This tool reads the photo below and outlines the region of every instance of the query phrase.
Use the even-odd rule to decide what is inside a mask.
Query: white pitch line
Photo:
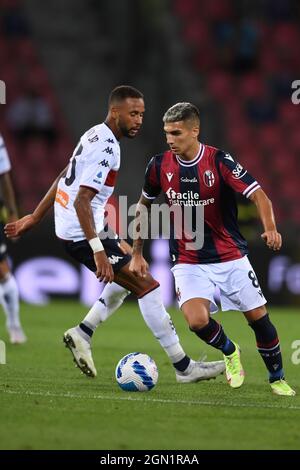
[[[131,401],[143,403],[151,402],[152,403],[175,404],[195,405],[204,406],[218,406],[225,407],[248,408],[260,408],[290,410],[300,410],[300,406],[294,405],[283,406],[276,404],[241,403],[236,403],[225,401],[184,400],[151,398],[139,398],[136,396],[123,396],[125,397],[98,395],[79,395],[71,393],[55,393],[47,391],[30,391],[10,390],[2,389],[0,392],[10,394],[20,395],[39,396],[54,398],[65,398],[91,400],[126,401]]]

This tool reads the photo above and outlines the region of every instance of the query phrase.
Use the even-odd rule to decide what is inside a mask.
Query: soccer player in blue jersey
[[[171,226],[170,251],[174,265],[172,269],[174,277],[179,305],[191,330],[206,343],[223,352],[226,368],[227,379],[231,387],[238,388],[244,383],[244,371],[241,363],[239,345],[229,339],[220,324],[209,315],[218,310],[213,296],[216,286],[220,289],[221,310],[237,310],[242,312],[255,334],[258,350],[268,370],[270,385],[275,394],[289,396],[295,395],[295,391],[285,381],[282,359],[277,331],[270,319],[265,306],[266,302],[254,271],[247,257],[248,252],[247,243],[239,231],[237,220],[236,192],[240,193],[255,203],[264,231],[261,237],[269,248],[276,251],[281,248],[281,236],[277,231],[271,202],[255,179],[229,154],[199,141],[200,119],[197,107],[189,103],[178,103],[168,109],[163,118],[165,135],[170,149],[152,158],[147,167],[143,191],[138,204],[136,226],[138,230],[138,218],[145,207],[149,210],[154,200],[163,191],[169,207],[191,208],[193,214],[191,228],[195,234],[195,222],[199,206],[204,208],[204,240],[201,249],[194,244],[187,249],[188,234],[182,229],[182,238],[177,236],[178,228],[174,224],[174,218],[170,211]],[[142,254],[143,240],[141,235],[136,237],[133,247],[133,256],[130,268],[138,277],[146,274],[148,266]]]

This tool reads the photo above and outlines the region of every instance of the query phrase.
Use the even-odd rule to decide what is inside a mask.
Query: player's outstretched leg
[[[209,345],[223,352],[223,354],[226,371],[226,375],[229,385],[233,388],[238,388],[243,384],[245,375],[240,358],[240,350],[239,346],[228,338],[220,324],[210,317],[209,309],[210,307],[210,301],[203,298],[192,298],[180,305],[191,330],[200,338]]]
[[[207,325],[197,330],[192,329],[196,334],[199,337],[209,345],[222,351],[224,359],[226,371],[226,377],[229,384],[232,388],[238,388],[243,384],[245,375],[240,356],[240,349],[239,345],[230,340],[226,335],[221,325],[210,317]]]
[[[261,317],[253,321],[249,320],[249,325],[254,331],[256,338],[258,351],[260,354],[265,364],[269,374],[269,381],[272,392],[275,394],[283,396],[293,396],[297,394],[288,384],[285,380],[282,357],[278,335],[275,327],[270,320],[269,315],[265,312]],[[248,320],[256,314],[252,312],[248,312],[245,315]]]
[[[241,361],[240,356],[241,351],[239,345],[232,341],[232,342],[235,347],[235,349],[233,353],[227,355],[223,354],[224,359],[226,367],[226,377],[229,384],[232,388],[239,388],[243,384],[245,375]]]
[[[168,356],[175,369],[176,380],[181,383],[189,383],[214,378],[224,372],[225,368],[224,361],[206,362],[198,361],[193,361],[183,350],[171,319],[162,302],[161,290],[158,282],[153,279],[149,274],[144,278],[138,278],[128,270],[128,264],[117,273],[115,280],[130,290],[137,295],[140,310],[145,321],[155,337],[159,342]]]
[[[83,373],[90,377],[95,377],[97,373],[92,357],[91,346],[91,339],[94,332],[99,325],[103,322],[116,310],[121,306],[124,300],[130,292],[114,282],[106,285],[99,299],[94,304],[86,316],[79,325],[65,332],[63,340],[66,345],[70,350],[77,365]]]
[[[84,338],[80,332],[78,327],[75,327],[68,330],[64,333],[63,340],[66,346],[71,352],[73,356],[74,361],[83,373],[89,377],[96,377],[97,373],[92,357],[91,350],[90,342]]]
[[[182,383],[189,383],[212,379],[223,373],[225,369],[224,361],[205,362],[192,360],[184,351],[182,347],[170,316],[163,306],[160,287],[158,285],[154,290],[138,299],[141,312],[146,323],[165,351],[174,367],[177,382]]]

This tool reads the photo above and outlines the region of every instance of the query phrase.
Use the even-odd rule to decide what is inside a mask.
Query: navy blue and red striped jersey
[[[152,158],[147,166],[143,191],[144,198],[155,200],[162,191],[169,206],[191,207],[191,211],[196,213],[197,207],[202,206],[204,210],[204,239],[202,249],[186,249],[186,243],[191,241],[190,237],[183,236],[181,240],[176,234],[177,229],[174,225],[173,214],[170,215],[171,228],[170,233],[170,254],[173,262],[195,264],[224,262],[234,260],[242,257],[248,253],[247,242],[240,233],[237,220],[237,213],[236,192],[248,197],[261,186],[231,155],[211,146],[200,144],[198,155],[191,161],[185,161],[171,151],[167,151]],[[191,227],[195,233],[195,226]]]

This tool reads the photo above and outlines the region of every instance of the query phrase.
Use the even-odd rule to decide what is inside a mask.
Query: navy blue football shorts
[[[99,238],[101,239],[105,252],[110,262],[115,273],[119,271],[124,266],[129,263],[131,259],[131,255],[127,254],[124,254],[120,248],[120,238],[111,228],[105,228],[105,233],[104,231],[99,234]],[[96,272],[96,265],[95,265],[93,252],[87,240],[76,241],[78,242],[62,240],[63,245],[67,253],[74,259],[80,263],[85,265],[90,271]]]

